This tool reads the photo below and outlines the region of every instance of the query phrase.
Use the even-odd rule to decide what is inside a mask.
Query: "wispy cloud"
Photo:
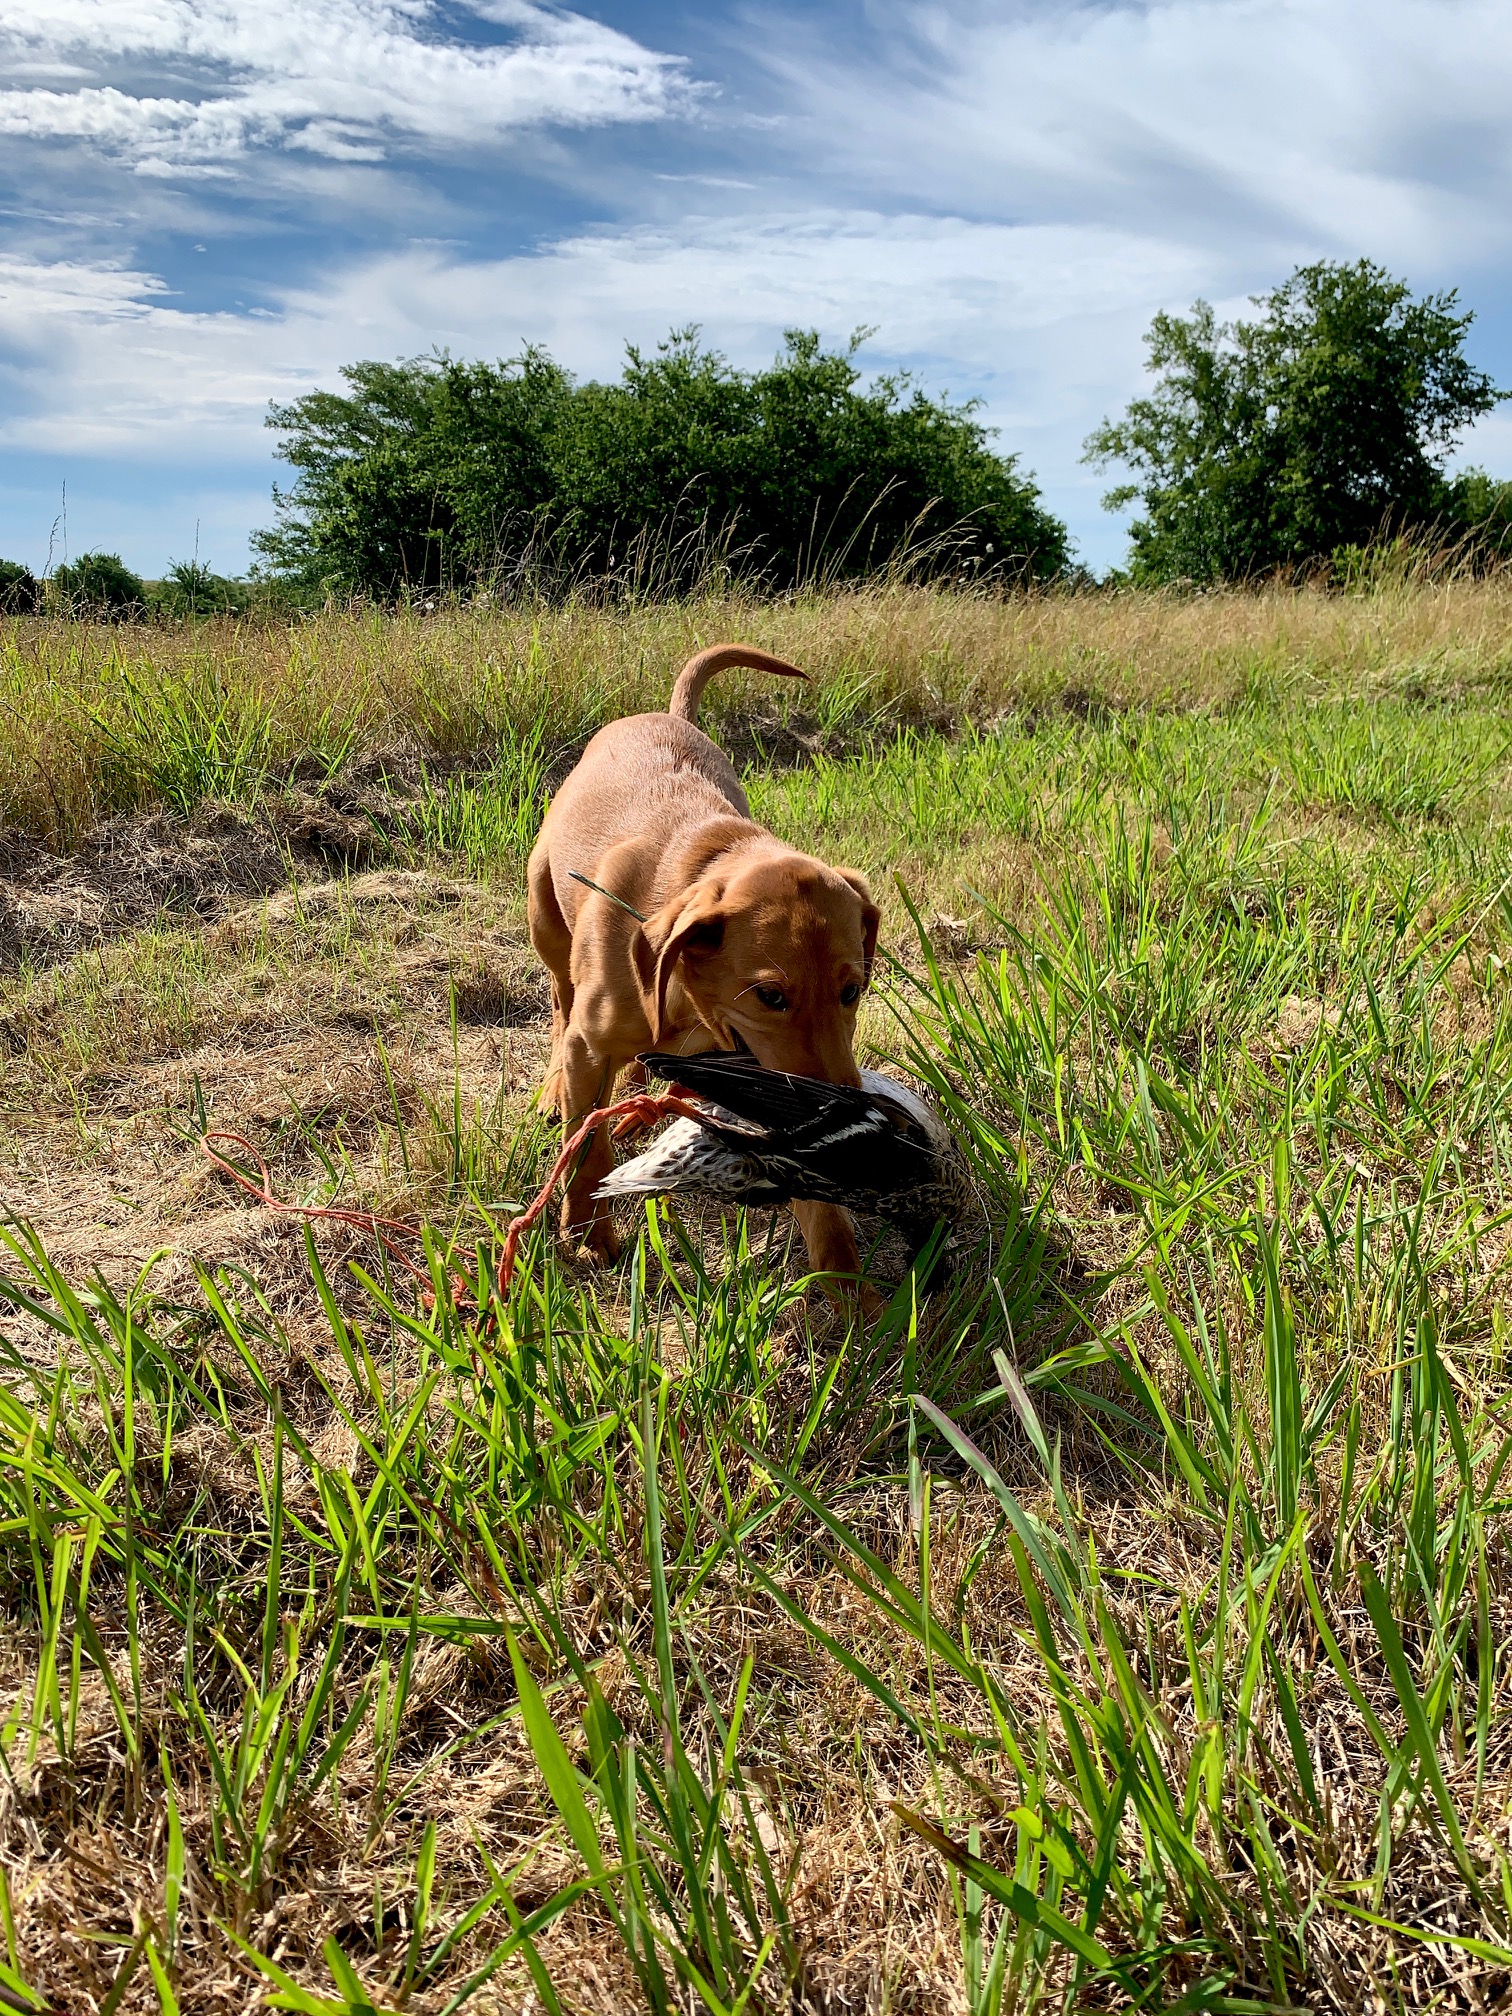
[[[428,0],[53,0],[46,9],[0,0],[0,43],[12,74],[48,75],[49,83],[0,91],[0,132],[25,138],[79,141],[150,173],[182,167],[226,166],[261,148],[291,148],[345,161],[378,160],[392,149],[419,146],[431,154],[483,147],[518,129],[547,124],[578,126],[659,118],[691,102],[685,64],[583,15],[522,0],[474,0],[471,37],[448,31],[457,16]],[[57,88],[64,75],[82,79],[74,88]]]
[[[0,330],[18,350],[39,353],[47,347],[49,325],[81,316],[95,321],[137,320],[148,314],[152,298],[166,292],[163,280],[145,272],[86,262],[44,262],[0,255]]]
[[[1441,265],[1512,244],[1512,13],[1503,0],[1187,0],[1004,7],[992,0],[873,0],[865,42],[846,39],[825,11],[760,7],[748,47],[776,81],[811,171],[881,202],[931,198],[945,208],[1005,207],[1043,221],[1096,221],[1203,244],[1218,256],[1250,246],[1373,249],[1394,260]]]
[[[326,378],[357,355],[390,357],[446,346],[461,354],[498,354],[538,340],[582,372],[615,374],[627,339],[651,345],[675,325],[717,319],[707,332],[743,364],[767,359],[789,325],[815,325],[838,341],[859,324],[880,324],[883,340],[868,353],[884,363],[928,359],[932,384],[954,380],[959,391],[990,384],[994,414],[1022,436],[1081,409],[1087,385],[1107,380],[1110,324],[1131,350],[1150,292],[1185,291],[1197,274],[1188,255],[1116,232],[856,212],[813,212],[764,220],[707,218],[690,228],[578,234],[540,252],[486,262],[430,245],[354,263],[322,285],[291,288],[262,316],[187,311],[152,274],[97,264],[15,260],[0,263],[0,351],[12,354],[12,417],[0,433],[13,447],[94,453],[125,450],[203,458],[253,448],[268,400]]]
[[[317,344],[301,349],[299,335],[279,321],[242,313],[185,311],[156,274],[84,261],[48,262],[11,258],[0,261],[0,380],[7,417],[0,427],[0,439],[9,449],[69,455],[134,456],[148,462],[177,461],[210,470],[222,459],[248,457],[269,398],[301,390],[329,365],[329,350]]]

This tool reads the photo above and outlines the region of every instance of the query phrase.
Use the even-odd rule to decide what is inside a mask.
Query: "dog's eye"
[[[861,989],[857,983],[849,983],[842,991],[840,999],[843,1006],[849,1007],[855,1004],[859,998]]]
[[[780,988],[772,987],[757,987],[754,991],[759,1002],[767,1009],[779,1012],[785,1009],[787,1005],[786,996]]]

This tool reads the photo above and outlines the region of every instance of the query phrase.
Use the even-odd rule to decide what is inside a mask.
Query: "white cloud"
[[[72,90],[41,86],[0,90],[0,131],[24,138],[73,140],[154,169],[229,161],[260,147],[284,145],[349,161],[379,158],[389,146],[413,144],[441,153],[489,145],[514,130],[550,123],[578,126],[661,117],[693,99],[683,63],[587,17],[522,0],[481,0],[469,9],[474,21],[514,31],[509,42],[464,40],[448,33],[436,0],[84,0],[51,0],[46,9],[0,0],[0,45],[12,74],[81,75],[92,80]]]
[[[789,112],[788,143],[833,187],[838,181],[880,203],[931,199],[947,207],[1114,225],[1242,256],[1255,248],[1365,251],[1435,271],[1512,245],[1512,10],[1499,0],[1154,0],[1152,4],[1004,8],[993,0],[875,0],[866,43],[841,47],[822,13],[758,17],[749,50],[773,74]]]
[[[1120,325],[1123,364],[1151,292],[1187,291],[1201,275],[1189,255],[1115,233],[1077,227],[1023,227],[861,213],[812,213],[764,222],[709,220],[678,233],[649,230],[580,235],[535,254],[482,262],[427,245],[353,266],[325,287],[290,290],[274,317],[185,311],[151,275],[99,265],[12,261],[0,266],[0,350],[10,352],[20,398],[0,437],[12,446],[47,452],[216,454],[260,427],[267,400],[332,379],[341,362],[449,347],[462,354],[495,354],[538,340],[583,374],[617,373],[626,339],[652,344],[676,324],[707,320],[720,345],[745,364],[770,357],[787,325],[818,325],[832,342],[864,322],[882,330],[871,355],[928,358],[932,385],[948,379],[960,393],[991,382],[999,417],[1018,429],[1081,410],[1087,387],[1109,379],[1107,325]]]
[[[18,348],[44,354],[55,328],[80,315],[96,322],[139,318],[147,314],[152,297],[167,292],[164,281],[146,272],[87,262],[39,262],[23,258],[0,256],[0,336],[8,337]]]
[[[1081,227],[1014,227],[961,220],[830,212],[763,221],[706,219],[682,231],[581,234],[535,254],[482,262],[430,244],[352,266],[324,287],[289,290],[274,316],[189,312],[152,275],[102,266],[9,262],[0,275],[0,382],[10,380],[0,446],[59,459],[99,457],[204,470],[207,482],[229,465],[247,466],[272,445],[262,425],[268,402],[336,382],[341,363],[419,353],[439,344],[465,355],[498,355],[539,340],[580,375],[618,375],[626,339],[650,346],[677,324],[704,320],[718,345],[744,366],[768,361],[788,325],[819,325],[827,341],[842,341],[859,322],[881,326],[862,363],[921,362],[931,390],[984,394],[987,417],[1033,469],[1072,470],[1087,419],[1124,396],[1137,370],[1138,338],[1151,294],[1188,293],[1202,277],[1190,255],[1120,234]],[[1063,512],[1096,493],[1096,480],[1075,474],[1046,492]]]
[[[223,455],[244,455],[252,448],[268,398],[305,390],[320,370],[286,361],[289,328],[243,314],[189,312],[176,305],[161,279],[145,272],[86,262],[44,262],[13,258],[0,260],[0,384],[8,393],[0,439],[16,451],[187,461],[211,467]]]

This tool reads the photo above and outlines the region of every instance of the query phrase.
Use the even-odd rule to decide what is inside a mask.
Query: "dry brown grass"
[[[1338,596],[1309,587],[1186,597],[1148,593],[1051,594],[1006,600],[906,588],[869,589],[771,605],[738,596],[615,612],[580,604],[561,608],[322,616],[265,626],[230,623],[173,628],[6,622],[0,630],[0,825],[69,847],[107,815],[163,803],[178,792],[233,796],[266,778],[313,777],[357,754],[419,749],[440,758],[486,758],[502,732],[543,724],[549,745],[570,746],[614,715],[664,705],[672,674],[697,647],[731,636],[777,651],[812,672],[814,692],[796,697],[749,679],[725,678],[706,703],[710,721],[735,729],[751,721],[868,727],[891,718],[942,723],[1035,705],[1223,707],[1243,701],[1393,692],[1450,695],[1496,690],[1512,668],[1512,580],[1499,576]],[[186,740],[209,766],[197,775]]]

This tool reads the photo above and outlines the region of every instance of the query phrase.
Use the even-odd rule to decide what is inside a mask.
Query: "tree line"
[[[97,550],[60,564],[41,580],[23,563],[0,559],[0,613],[15,615],[89,615],[117,620],[136,620],[156,617],[173,620],[247,612],[256,603],[286,600],[274,582],[255,582],[223,576],[198,561],[171,562],[163,578],[149,582],[123,563],[119,555]]]
[[[108,554],[86,554],[39,584],[17,564],[0,562],[0,606],[183,616],[244,609],[250,602],[556,592],[587,582],[639,593],[679,593],[716,575],[783,590],[902,570],[912,577],[1013,585],[1074,576],[1069,537],[1014,454],[1000,451],[975,402],[930,396],[905,373],[862,381],[859,334],[844,350],[825,350],[816,332],[791,330],[771,367],[743,372],[684,329],[648,355],[631,346],[617,382],[578,381],[539,347],[495,364],[436,356],[347,366],[344,391],[319,390],[269,411],[292,482],[274,490],[275,524],[254,536],[254,581],[234,582],[188,562],[148,585]],[[1143,585],[1234,583],[1299,569],[1355,579],[1384,542],[1436,543],[1472,567],[1512,555],[1512,484],[1475,469],[1449,475],[1446,462],[1465,429],[1506,397],[1464,349],[1473,318],[1451,290],[1419,296],[1371,261],[1306,264],[1255,303],[1257,316],[1223,324],[1202,300],[1185,316],[1157,314],[1145,339],[1152,388],[1088,437],[1086,460],[1129,473],[1103,500],[1114,511],[1136,506],[1124,579]]]
[[[618,382],[579,382],[539,348],[497,365],[434,356],[398,364],[362,363],[345,370],[346,393],[315,392],[270,412],[295,482],[274,495],[279,523],[254,542],[268,567],[293,578],[390,595],[620,578],[632,586],[677,590],[717,569],[757,577],[777,590],[906,563],[921,572],[1048,578],[1068,565],[1067,534],[1010,455],[997,453],[972,404],[929,397],[904,374],[862,385],[856,348],[827,352],[814,332],[792,331],[769,369],[742,372],[686,330],[647,355],[631,346]]]

